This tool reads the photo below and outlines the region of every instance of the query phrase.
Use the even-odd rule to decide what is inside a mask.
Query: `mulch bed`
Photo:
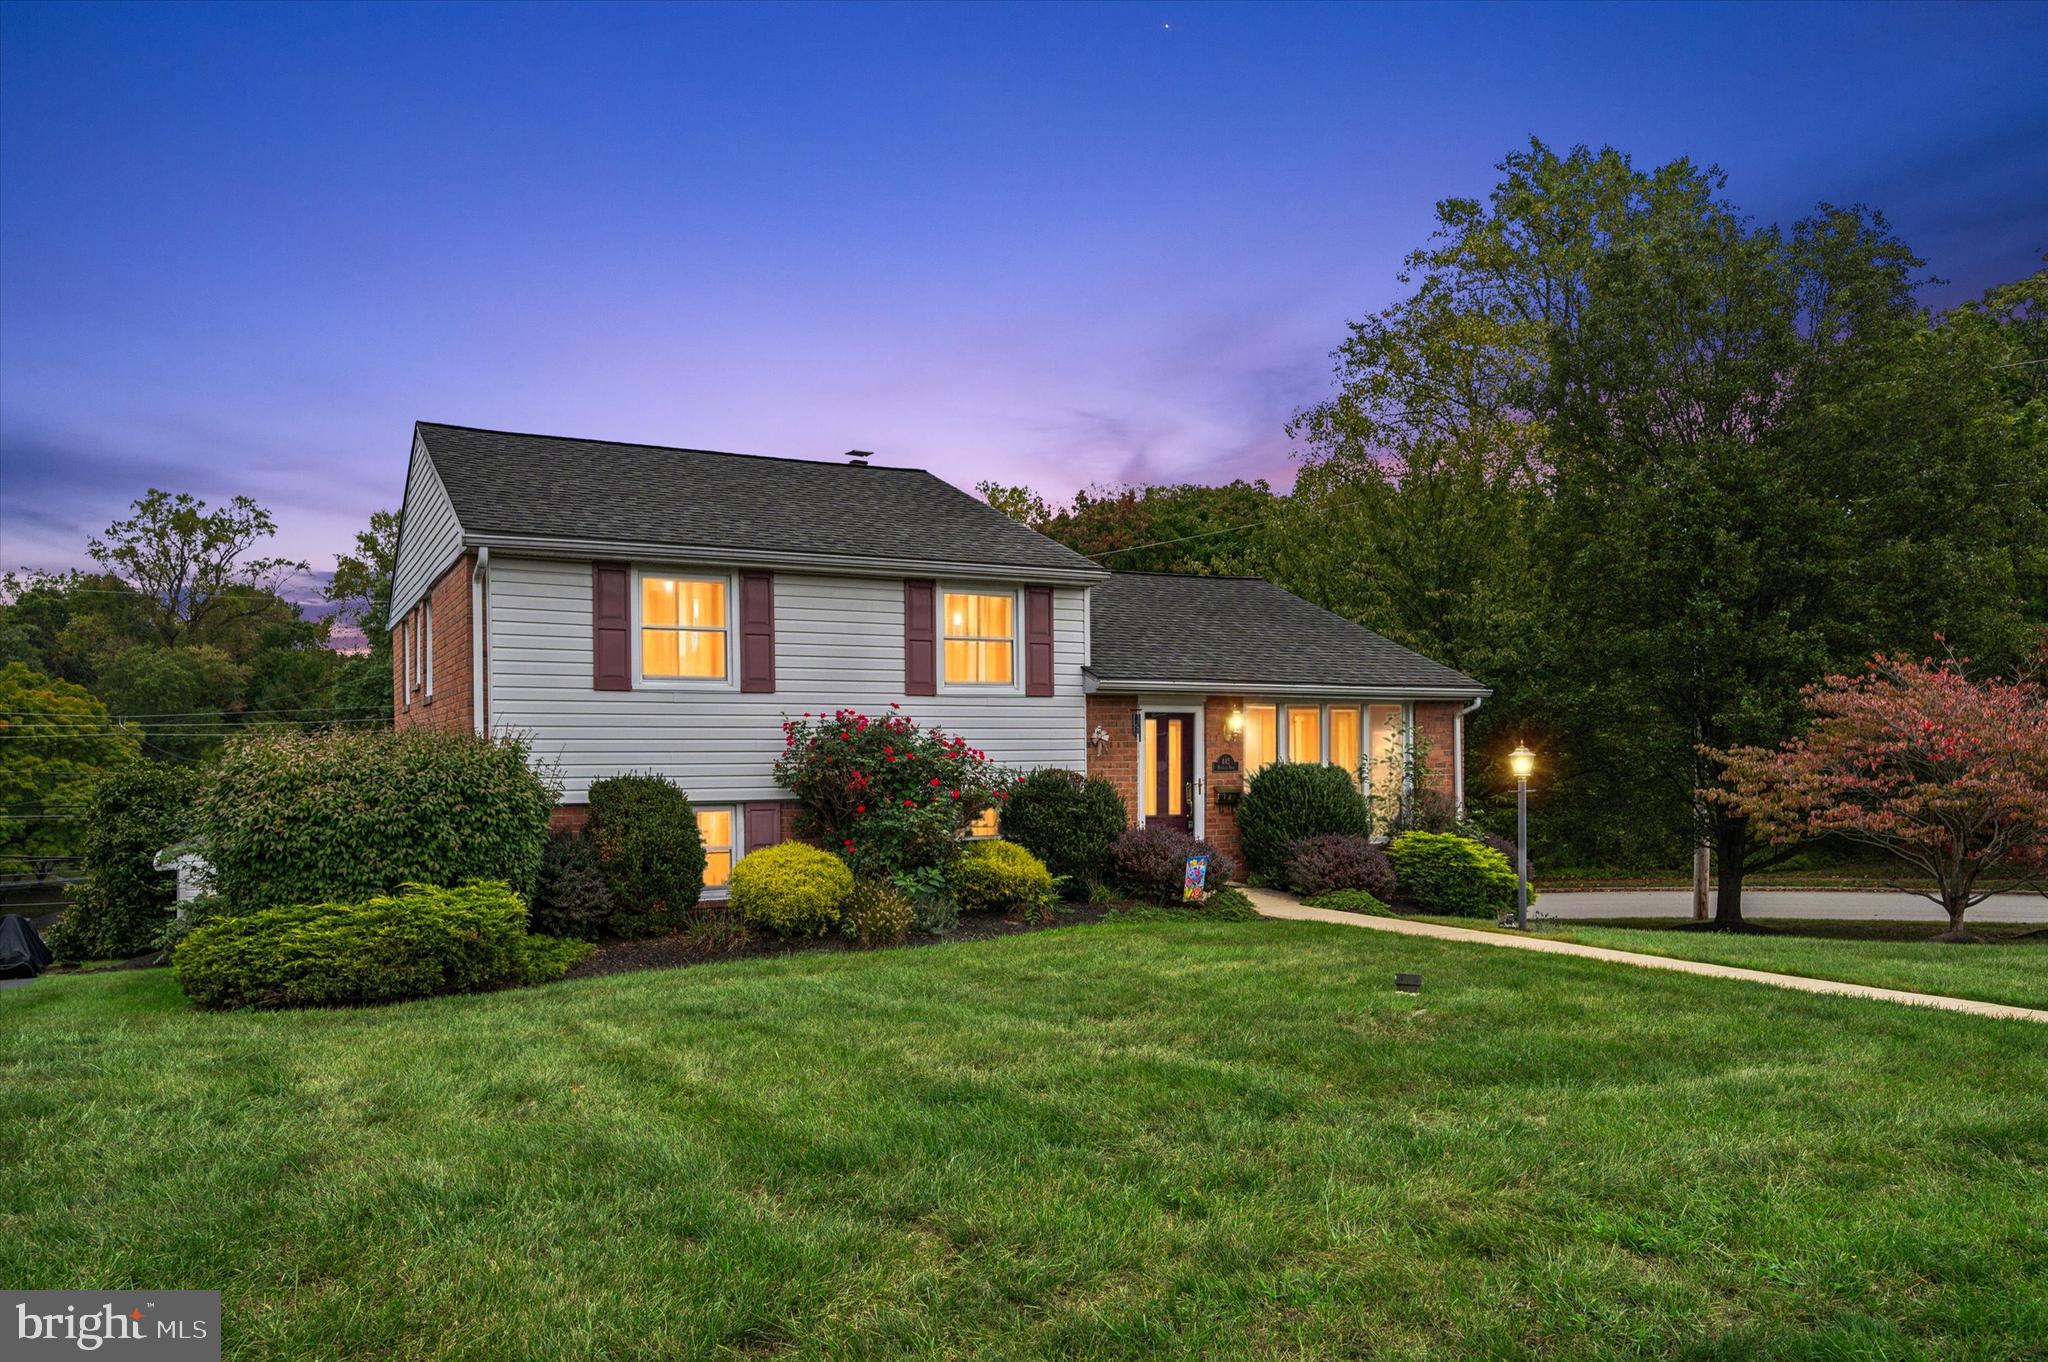
[[[640,940],[617,940],[598,943],[596,952],[569,972],[570,979],[731,960],[814,952],[857,951],[858,945],[838,935],[802,941],[787,941],[757,931],[735,950],[708,950],[705,943],[685,933]],[[914,933],[902,944],[909,947],[988,939],[1100,922],[1125,905],[1076,904],[1063,906],[1056,920],[1048,923],[1027,922],[986,913],[964,914],[955,930],[941,937]]]

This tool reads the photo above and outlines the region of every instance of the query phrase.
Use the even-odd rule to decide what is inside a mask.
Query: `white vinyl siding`
[[[645,686],[629,691],[598,691],[591,687],[591,580],[589,563],[493,554],[488,582],[488,655],[492,729],[527,736],[535,759],[559,772],[564,802],[583,802],[591,779],[624,772],[653,771],[675,779],[700,804],[786,799],[771,771],[783,745],[782,719],[849,706],[880,714],[894,701],[921,724],[938,724],[984,750],[997,762],[1022,768],[1052,766],[1085,770],[1085,706],[1081,676],[1085,595],[1080,588],[1059,587],[1054,594],[1055,694],[1032,698],[1015,690],[961,691],[914,697],[904,695],[904,594],[901,580],[776,572],[774,582],[777,691],[771,693]]]
[[[448,494],[425,451],[416,440],[403,507],[403,519],[398,556],[394,566],[391,618],[402,618],[422,600],[430,587],[462,553],[462,530]]]

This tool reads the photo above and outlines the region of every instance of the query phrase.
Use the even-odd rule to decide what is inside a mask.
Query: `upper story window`
[[[946,591],[942,600],[944,683],[950,686],[1009,686],[1014,684],[1016,601],[1014,593],[982,593]]]
[[[728,678],[729,630],[729,581],[724,577],[691,577],[651,574],[641,577],[640,670],[643,679],[724,681]]]

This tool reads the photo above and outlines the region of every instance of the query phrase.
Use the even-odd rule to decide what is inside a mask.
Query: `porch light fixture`
[[[1516,923],[1518,929],[1526,930],[1528,901],[1527,814],[1528,780],[1535,767],[1535,754],[1520,741],[1509,755],[1509,766],[1517,781],[1517,900]]]
[[[1244,727],[1244,713],[1241,705],[1235,705],[1227,718],[1227,731],[1234,736],[1242,734]]]

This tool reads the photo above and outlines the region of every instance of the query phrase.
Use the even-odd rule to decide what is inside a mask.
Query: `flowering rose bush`
[[[983,812],[1002,803],[1016,778],[990,761],[985,752],[935,726],[922,728],[893,704],[887,714],[873,716],[850,709],[784,721],[785,748],[775,767],[776,782],[795,796],[799,804],[798,832],[840,853],[862,875],[884,877],[899,870],[947,864],[958,854],[960,833]]]

